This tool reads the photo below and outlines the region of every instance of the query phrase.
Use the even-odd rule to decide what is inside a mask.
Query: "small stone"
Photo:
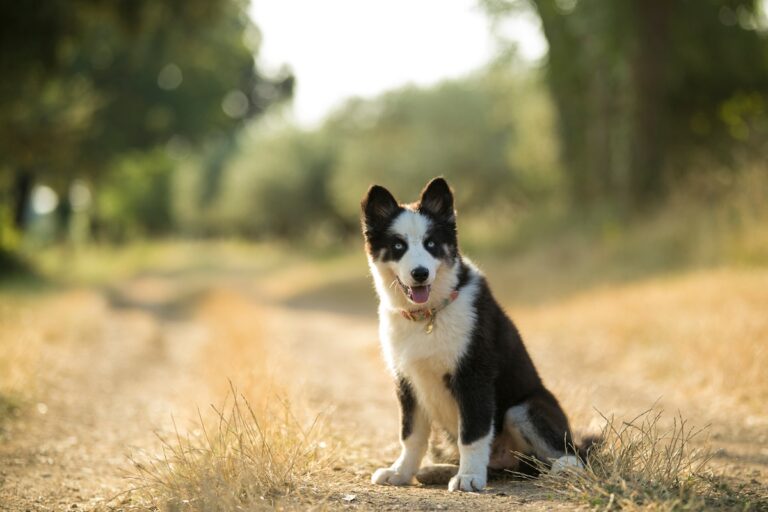
[[[347,502],[351,502],[357,499],[356,495],[352,494],[345,494],[342,499],[343,501]]]

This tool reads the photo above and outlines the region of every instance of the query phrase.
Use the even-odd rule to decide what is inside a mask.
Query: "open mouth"
[[[427,302],[429,298],[431,289],[430,285],[409,286],[405,285],[398,277],[398,282],[408,299],[417,304],[422,304]]]

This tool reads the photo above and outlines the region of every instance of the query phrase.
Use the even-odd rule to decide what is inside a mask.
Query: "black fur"
[[[457,289],[460,290],[469,282],[470,274],[470,269],[463,260],[460,262],[460,266],[458,274],[458,280]]]
[[[401,418],[401,439],[405,440],[411,435],[413,428],[414,414],[416,406],[416,398],[409,382],[400,376],[397,383],[397,395],[400,406]]]
[[[461,443],[468,444],[486,435],[492,423],[496,434],[504,428],[504,417],[509,407],[529,403],[530,419],[540,436],[551,446],[561,450],[571,443],[571,434],[567,419],[555,397],[545,388],[526,350],[516,327],[493,297],[486,281],[482,279],[474,305],[477,319],[468,349],[460,361],[457,371],[451,382],[451,389],[459,405],[462,425]]]
[[[407,243],[388,231],[394,220],[406,209],[400,206],[388,190],[375,184],[369,190],[361,204],[363,215],[363,231],[366,242],[366,250],[376,259],[382,261],[398,261],[407,250]],[[425,188],[421,195],[417,210],[431,220],[431,226],[425,244],[425,249],[435,257],[451,263],[458,257],[457,235],[452,193],[444,179],[435,177]],[[404,244],[402,249],[394,248],[398,242]],[[433,246],[429,247],[428,242],[434,242]]]
[[[417,211],[431,220],[431,227],[425,242],[434,241],[434,248],[424,247],[436,258],[442,259],[452,263],[458,256],[458,250],[456,220],[453,201],[453,196],[447,183],[443,178],[438,177],[434,179],[426,186],[421,195]]]
[[[361,203],[363,214],[362,225],[366,243],[366,251],[375,258],[384,261],[399,260],[408,248],[403,240],[389,232],[389,227],[399,214],[403,212],[404,208],[400,206],[388,190],[375,184],[370,189]],[[395,248],[398,242],[405,246],[401,249]]]

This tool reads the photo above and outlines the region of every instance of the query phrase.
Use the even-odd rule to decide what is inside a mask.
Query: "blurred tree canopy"
[[[548,83],[558,110],[562,156],[573,200],[581,205],[610,200],[630,210],[646,205],[663,192],[667,184],[684,170],[696,168],[697,157],[731,164],[737,156],[765,155],[768,130],[766,112],[768,96],[768,41],[765,16],[758,0],[632,0],[612,3],[593,0],[480,0],[493,19],[501,21],[527,7],[532,7],[540,18],[549,47],[547,62]]]
[[[0,2],[0,151],[0,193],[5,211],[0,217],[0,230],[7,228],[9,214],[21,228],[33,183],[42,179],[65,197],[74,178],[87,178],[98,194],[100,187],[126,186],[124,162],[110,178],[114,166],[124,156],[165,146],[172,152],[183,154],[210,137],[227,141],[247,120],[263,112],[270,105],[292,94],[293,78],[288,74],[265,78],[254,65],[260,35],[245,13],[247,3],[240,0],[176,0],[157,2],[150,0],[126,0],[110,2],[99,0],[41,0],[29,2]],[[150,166],[147,180],[157,179],[157,166]],[[132,182],[141,179],[134,170]]]
[[[353,98],[333,113],[319,129],[306,131],[290,127],[256,130],[243,140],[241,153],[225,168],[222,187],[211,211],[206,212],[185,202],[175,206],[179,222],[186,233],[225,233],[251,237],[308,238],[320,241],[334,240],[358,230],[359,201],[370,183],[385,183],[403,201],[413,200],[427,181],[437,175],[446,175],[456,187],[458,207],[464,213],[482,214],[493,208],[520,205],[547,198],[561,185],[551,103],[536,73],[517,73],[507,60],[500,60],[466,78],[448,81],[426,88],[407,86],[371,99]],[[202,172],[192,168],[176,174],[175,185],[178,197],[196,196],[203,185]]]
[[[492,67],[467,79],[448,81],[428,89],[409,87],[386,94],[372,101],[353,100],[329,119],[325,129],[329,138],[343,142],[339,150],[338,165],[333,177],[333,194],[344,213],[351,217],[357,216],[360,192],[374,182],[390,184],[403,200],[409,200],[432,176],[443,175],[458,185],[458,205],[465,210],[489,208],[501,203],[525,202],[557,180],[556,159],[546,157],[555,153],[545,117],[525,126],[522,117],[532,109],[540,108],[548,100],[535,92],[535,79]],[[517,102],[516,94],[532,103],[524,107]]]
[[[768,139],[768,19],[758,0],[628,0],[620,3],[591,0],[478,0],[497,24],[524,11],[538,15],[550,47],[543,70],[517,59],[514,49],[503,50],[489,65],[467,76],[428,87],[406,86],[369,99],[353,98],[330,115],[320,128],[303,131],[276,115],[267,122],[250,122],[291,94],[294,80],[288,72],[268,77],[254,65],[261,35],[246,14],[247,0],[54,0],[13,3],[0,0],[0,241],[0,251],[15,245],[24,217],[35,182],[53,187],[60,196],[61,224],[68,218],[68,190],[84,183],[94,198],[86,219],[91,233],[114,241],[177,231],[194,236],[226,235],[334,240],[356,231],[359,197],[371,182],[382,182],[407,201],[434,175],[444,175],[457,187],[457,208],[483,222],[536,204],[545,213],[594,209],[629,214],[649,207],[687,173],[725,167],[736,170],[765,159]]]

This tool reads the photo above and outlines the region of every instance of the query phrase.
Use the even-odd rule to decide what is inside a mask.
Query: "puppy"
[[[379,336],[386,362],[395,380],[401,413],[400,437],[402,450],[398,459],[389,467],[378,469],[371,478],[374,484],[405,485],[411,483],[427,451],[432,426],[443,431],[458,445],[459,468],[448,484],[449,491],[480,491],[486,486],[488,468],[520,470],[520,462],[512,451],[530,455],[557,468],[580,465],[580,460],[572,455],[575,450],[568,421],[556,398],[544,386],[515,326],[494,298],[482,273],[459,252],[453,194],[444,178],[435,178],[423,190],[417,203],[400,205],[388,190],[378,185],[371,186],[362,202],[362,224],[368,261],[379,300]]]

